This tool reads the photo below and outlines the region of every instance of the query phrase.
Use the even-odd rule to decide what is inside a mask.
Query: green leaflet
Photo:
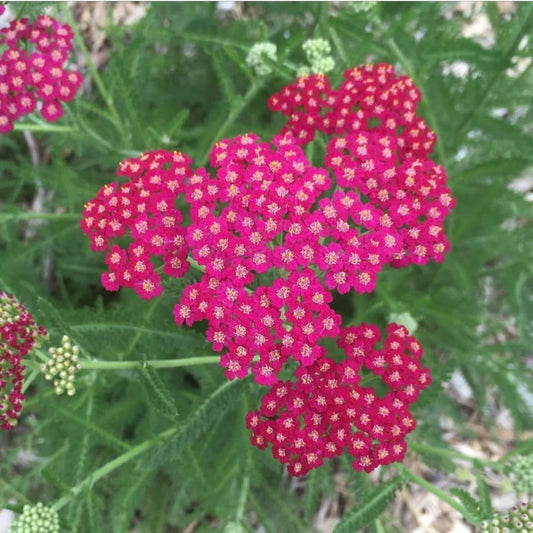
[[[240,401],[240,395],[245,385],[240,381],[225,381],[203,401],[185,422],[177,427],[170,438],[166,439],[152,449],[151,454],[143,465],[147,468],[153,468],[173,460],[194,442],[218,420],[222,417]]]
[[[400,478],[397,477],[389,481],[380,484],[375,488],[360,502],[355,504],[354,508],[343,516],[341,521],[335,528],[333,533],[353,533],[364,527],[370,522],[378,517],[386,508],[393,499],[396,492],[402,483]]]
[[[172,418],[178,417],[178,410],[174,399],[164,382],[161,379],[157,370],[153,368],[150,364],[144,362],[139,365],[138,372],[140,381],[147,394],[150,405],[159,412]]]
[[[479,519],[481,519],[480,504],[469,492],[463,489],[457,488],[451,488],[450,493],[457,497],[461,502],[464,506],[466,510]]]
[[[484,478],[484,474],[478,470],[476,472],[476,479],[478,491],[480,499],[479,504],[479,513],[481,520],[486,519],[490,517],[493,513],[489,490],[488,486]]]

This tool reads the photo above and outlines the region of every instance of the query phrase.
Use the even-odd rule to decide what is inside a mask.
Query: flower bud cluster
[[[333,57],[331,55],[331,46],[327,40],[320,38],[315,39],[309,39],[304,42],[302,46],[310,66],[309,73],[316,74],[325,74],[333,70],[335,65]]]
[[[35,348],[40,337],[46,336],[48,332],[42,327],[37,325],[32,316],[27,310],[24,305],[17,301],[14,296],[0,291],[0,427],[5,430],[14,428],[22,408],[24,397],[22,392],[23,378],[25,368],[22,363],[23,357]]]
[[[481,523],[481,533],[531,533],[533,530],[533,500],[527,502],[523,502],[519,505],[514,507],[508,512],[495,515],[489,520],[486,520]]]
[[[40,367],[48,381],[52,381],[57,395],[61,395],[65,392],[70,396],[74,395],[76,391],[74,385],[75,375],[81,368],[78,357],[79,351],[79,347],[71,344],[69,337],[65,335],[62,337],[61,346],[49,348],[50,359]]]
[[[516,493],[521,494],[519,493],[533,494],[533,454],[527,455],[520,455],[513,459],[510,466],[510,470],[513,480],[513,487]]]
[[[23,512],[9,528],[9,533],[59,533],[60,529],[59,524],[59,518],[57,512],[50,507],[46,506],[39,502],[34,506],[24,505]]]
[[[13,20],[9,27],[0,30],[0,46],[5,48],[0,58],[0,134],[13,129],[13,123],[23,115],[33,112],[40,101],[40,113],[45,120],[52,122],[60,118],[63,114],[62,103],[72,100],[82,82],[82,76],[78,71],[66,69],[64,66],[72,47],[73,33],[69,27],[46,15],[41,15],[31,24],[28,19]]]
[[[271,42],[262,42],[260,43],[255,43],[250,49],[246,58],[246,62],[249,66],[253,67],[257,76],[265,76],[272,73],[272,67],[265,59],[275,62],[277,61],[277,48],[275,44]]]

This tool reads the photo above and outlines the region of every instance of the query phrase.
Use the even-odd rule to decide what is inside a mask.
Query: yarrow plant
[[[62,103],[72,101],[82,82],[82,76],[77,70],[65,68],[72,46],[73,33],[68,25],[61,23],[47,15],[41,15],[32,23],[26,18],[13,20],[8,27],[0,30],[0,50],[4,49],[0,58],[0,133],[11,131],[16,120],[38,108],[42,117],[47,121],[54,122],[64,114]]]
[[[415,113],[420,93],[408,77],[397,77],[391,65],[379,64],[349,69],[339,90],[332,89],[325,74],[302,77],[269,99],[270,108],[290,116],[289,124],[269,144],[252,133],[217,142],[208,156],[212,171],[193,167],[191,158],[181,152],[155,151],[122,162],[117,173],[128,181],[106,185],[86,204],[81,223],[94,251],[107,251],[106,262],[110,270],[102,275],[102,283],[109,291],[128,286],[147,299],[159,296],[163,289],[156,261],[162,261],[162,272],[171,277],[181,278],[191,266],[201,271],[201,280],[188,285],[174,311],[177,325],[207,321],[206,337],[215,351],[221,351],[220,363],[228,379],[244,379],[250,371],[258,384],[269,387],[259,411],[252,411],[247,418],[254,446],[265,448],[271,443],[274,458],[289,465],[291,475],[301,475],[347,449],[354,458],[354,469],[369,472],[381,464],[402,460],[406,447],[404,438],[416,425],[408,409],[430,382],[429,371],[421,366],[422,347],[402,325],[390,324],[382,349],[376,348],[381,336],[376,326],[342,327],[342,317],[332,308],[333,292],[373,292],[379,271],[387,264],[396,268],[442,260],[449,247],[442,224],[454,205],[443,168],[428,158],[436,137]],[[300,145],[310,142],[319,131],[330,136],[323,167],[314,167],[307,159]],[[347,356],[341,363],[329,358],[323,340],[334,339]],[[364,382],[363,369],[382,381],[388,392],[381,396]],[[282,378],[295,363],[294,380]],[[130,241],[126,248],[116,240],[127,235]],[[180,202],[189,208],[183,213],[176,206]],[[275,279],[265,284],[267,271]]]
[[[414,485],[438,498],[450,519],[493,531],[529,527],[529,509],[494,516],[491,497],[498,488],[516,493],[516,501],[531,499],[531,444],[525,431],[531,424],[529,300],[531,207],[523,191],[532,162],[525,109],[529,88],[533,3],[481,3],[475,7],[413,2],[400,8],[391,3],[186,3],[149,2],[118,4],[66,3],[12,3],[0,20],[0,123],[9,132],[0,136],[0,290],[17,295],[33,294],[31,321],[6,294],[4,304],[0,359],[0,481],[0,515],[13,515],[13,531],[136,531],[191,530],[306,532],[320,528],[324,517],[337,533],[427,528],[430,516],[390,506],[400,489],[408,495]],[[467,36],[482,17],[490,43]],[[462,63],[462,77],[448,75],[450,63]],[[44,324],[52,342],[34,332]]]
[[[0,426],[3,430],[12,429],[16,426],[25,397],[22,391],[25,367],[22,359],[38,345],[39,341],[47,335],[46,329],[42,326],[38,326],[23,304],[16,300],[14,296],[0,291]]]

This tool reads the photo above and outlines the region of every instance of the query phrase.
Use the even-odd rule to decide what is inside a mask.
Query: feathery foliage
[[[238,3],[231,12],[212,2],[124,4],[139,20],[121,20],[121,4],[104,3],[105,10],[85,3],[10,2],[11,12],[33,19],[44,10],[74,26],[78,37],[74,60],[86,77],[83,93],[69,104],[58,131],[38,119],[26,118],[12,133],[0,135],[0,290],[14,293],[48,330],[52,344],[67,334],[80,348],[81,366],[74,398],[58,397],[39,371],[44,350],[27,358],[26,403],[17,430],[0,433],[0,506],[22,512],[23,505],[41,501],[59,511],[61,531],[108,532],[217,531],[235,533],[263,530],[277,533],[314,532],[316,515],[324,499],[348,505],[334,532],[373,531],[403,482],[423,485],[476,524],[493,513],[484,468],[500,470],[504,460],[477,462],[470,458],[477,497],[460,488],[437,492],[421,478],[383,466],[377,486],[343,460],[311,472],[303,483],[290,483],[278,464],[251,446],[243,416],[258,404],[261,390],[247,381],[227,382],[218,366],[207,363],[214,354],[205,339],[205,324],[178,328],[171,312],[185,285],[199,278],[192,269],[183,280],[167,282],[163,296],[147,303],[129,291],[107,292],[101,287],[102,257],[92,253],[78,226],[84,203],[114,177],[120,160],[154,149],[180,150],[203,165],[215,140],[252,130],[265,139],[278,132],[284,120],[266,109],[266,99],[294,78],[306,59],[301,44],[312,37],[329,40],[335,65],[330,79],[339,83],[344,70],[357,64],[387,62],[412,78],[423,94],[421,113],[439,138],[432,157],[445,167],[457,205],[446,225],[452,249],[443,263],[382,272],[375,293],[337,297],[334,304],[347,324],[376,323],[384,327],[392,314],[409,313],[415,323],[434,382],[421,396],[414,412],[418,427],[409,440],[411,454],[433,469],[455,473],[461,454],[450,448],[443,435],[443,422],[449,420],[457,432],[469,435],[468,419],[474,415],[493,428],[495,407],[506,406],[512,418],[518,455],[530,455],[533,441],[524,441],[521,432],[533,424],[533,385],[531,359],[533,340],[533,261],[531,201],[533,71],[531,67],[533,3],[515,3],[504,13],[501,3],[459,4],[430,2],[369,3],[364,9],[352,2]],[[267,60],[272,73],[258,77],[245,60],[254,42],[275,42],[278,60]],[[464,381],[469,405],[461,405],[449,382],[458,375]],[[317,164],[325,153],[319,139],[307,150]],[[167,367],[164,361],[194,359],[194,365]],[[480,19],[488,25],[484,35],[474,33]],[[339,482],[350,497],[339,496]]]

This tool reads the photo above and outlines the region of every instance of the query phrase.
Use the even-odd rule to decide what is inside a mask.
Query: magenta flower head
[[[408,408],[431,382],[429,371],[421,365],[422,348],[403,326],[389,324],[384,341],[376,325],[342,326],[343,317],[333,308],[333,293],[372,293],[381,270],[387,265],[397,268],[442,261],[450,246],[444,234],[444,220],[454,205],[444,169],[429,158],[436,136],[415,112],[421,94],[408,77],[397,77],[391,65],[360,66],[345,72],[345,81],[335,91],[324,74],[302,77],[270,98],[269,107],[290,117],[287,125],[269,143],[252,132],[216,142],[209,155],[210,168],[193,168],[191,159],[179,152],[154,151],[121,163],[118,173],[129,181],[108,184],[86,205],[81,223],[94,251],[107,251],[106,262],[110,270],[101,277],[107,290],[130,287],[146,300],[160,295],[162,288],[159,270],[171,277],[181,277],[191,264],[201,272],[199,280],[186,286],[173,312],[177,325],[206,322],[206,338],[220,355],[220,362],[228,379],[243,379],[251,373],[256,383],[269,388],[259,409],[248,414],[247,425],[252,432],[252,444],[262,449],[270,447],[274,458],[287,465],[290,475],[300,476],[342,452],[351,454],[355,470],[369,472],[381,465],[402,459],[406,450],[405,436],[417,425]],[[322,166],[314,166],[307,158],[302,146],[312,140],[317,131],[329,137]],[[326,346],[334,341],[346,357],[328,357]],[[123,248],[124,236],[130,236],[129,246]]]
[[[176,198],[184,193],[185,179],[192,174],[190,158],[181,153],[161,150],[144,154],[140,157],[122,161],[116,175],[127,178],[124,184],[112,183],[103,187],[95,198],[85,205],[81,222],[82,231],[89,236],[92,251],[107,251],[106,260],[109,270],[102,275],[102,283],[107,290],[116,291],[122,286],[133,289],[144,299],[150,299],[162,294],[161,277],[156,271],[151,259],[158,257],[163,260],[163,272],[170,277],[180,278],[189,270],[188,249],[185,239],[185,229],[182,225],[183,215],[175,206]],[[121,247],[113,241],[122,236],[130,237],[128,248]]]
[[[14,296],[0,291],[0,426],[3,430],[12,429],[16,426],[18,417],[21,411],[24,398],[22,391],[24,367],[22,363],[23,357],[34,349],[39,338],[47,335],[45,328],[36,324],[32,316],[22,304],[16,300]]]
[[[13,20],[8,27],[0,30],[0,49],[4,49],[0,58],[0,133],[12,131],[14,122],[23,115],[31,113],[38,107],[43,118],[53,123],[63,115],[62,103],[72,100],[82,82],[82,77],[80,73],[65,67],[72,45],[73,33],[68,25],[64,25],[47,15],[41,15],[31,24],[28,19]]]

